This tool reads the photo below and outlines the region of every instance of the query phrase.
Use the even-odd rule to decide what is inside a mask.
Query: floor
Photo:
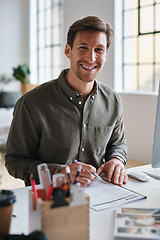
[[[19,179],[16,179],[14,178],[10,175],[9,174],[5,167],[4,160],[4,152],[2,155],[2,162],[0,168],[0,189],[11,189],[20,188],[25,186],[23,181]],[[128,161],[126,165],[126,169],[127,168],[143,165],[142,163],[133,161],[132,160],[128,160]]]

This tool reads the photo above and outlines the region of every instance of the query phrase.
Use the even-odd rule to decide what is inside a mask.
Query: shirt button
[[[91,99],[94,100],[94,96],[91,96]]]
[[[73,99],[71,96],[70,98],[71,102]]]
[[[86,124],[84,124],[84,128],[86,128]]]
[[[82,101],[77,102],[80,104],[82,104]]]
[[[86,149],[82,148],[82,152],[86,151],[84,150]]]
[[[81,94],[77,93],[76,96],[79,97],[80,95]]]

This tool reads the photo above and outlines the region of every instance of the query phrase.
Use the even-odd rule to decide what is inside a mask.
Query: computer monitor
[[[159,88],[157,101],[157,105],[156,118],[155,123],[154,138],[153,142],[152,159],[152,167],[155,168],[160,168],[160,85],[159,83]]]

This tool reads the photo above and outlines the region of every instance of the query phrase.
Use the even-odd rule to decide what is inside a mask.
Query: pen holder
[[[39,230],[43,231],[50,240],[64,240],[62,239],[69,240],[73,239],[80,240],[89,240],[89,198],[85,194],[86,204],[82,205],[74,206],[70,206],[70,205],[51,208],[54,203],[54,200],[46,201],[42,200],[43,196],[41,199],[42,188],[38,190],[38,198],[35,211],[34,208],[34,195],[32,191],[29,191],[29,233],[35,230]],[[65,198],[66,202],[71,203],[72,199],[70,196],[69,198]]]

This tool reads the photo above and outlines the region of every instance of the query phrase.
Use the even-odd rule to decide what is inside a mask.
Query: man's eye
[[[87,47],[85,46],[80,46],[79,48],[83,50],[87,49]]]
[[[100,53],[103,53],[105,51],[101,48],[97,48],[96,51]]]

